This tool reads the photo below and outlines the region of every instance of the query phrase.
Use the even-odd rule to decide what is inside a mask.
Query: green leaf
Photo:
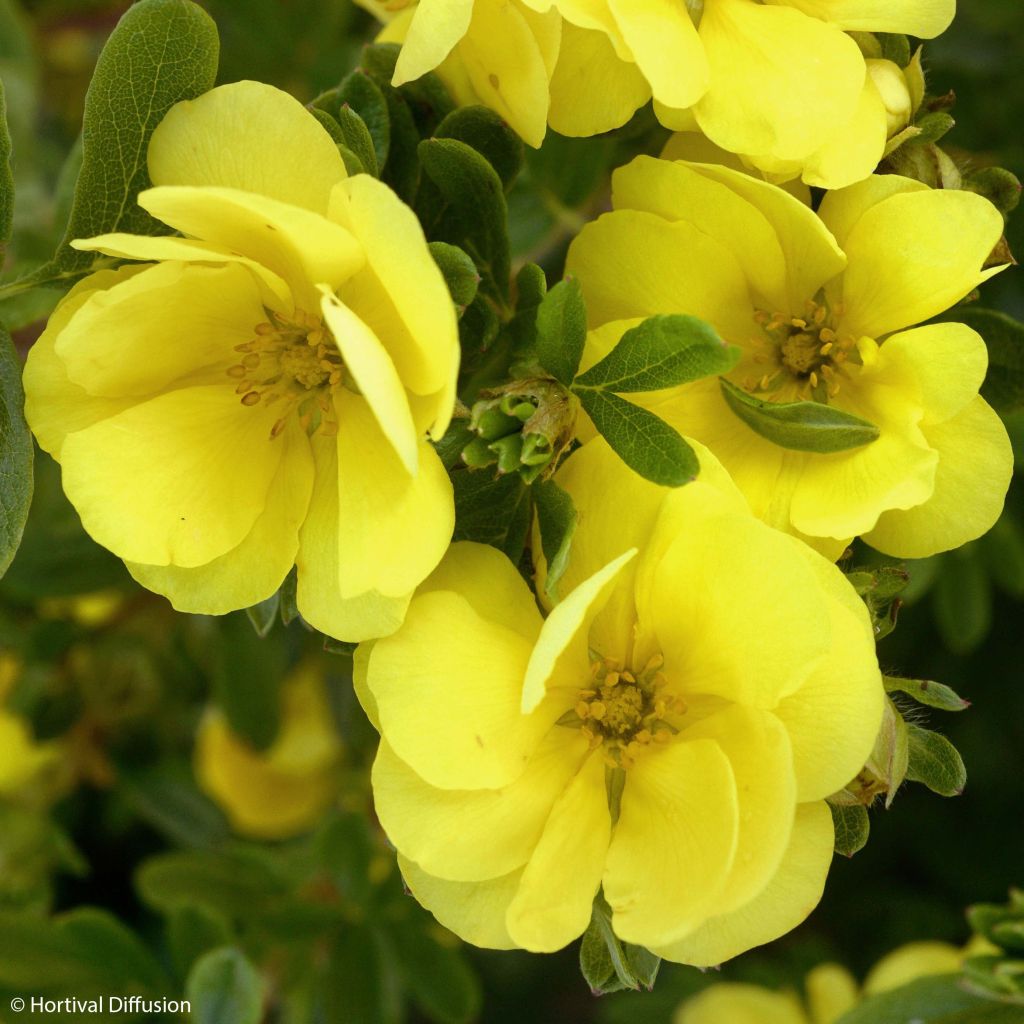
[[[580,950],[580,969],[595,996],[623,990],[652,989],[660,966],[660,958],[645,948],[622,942],[615,934],[611,922],[611,910],[600,892],[593,903],[591,921],[582,939]]]
[[[897,791],[907,776],[909,752],[909,739],[907,725],[902,715],[891,699],[886,698],[882,723],[867,765],[868,770],[879,780],[886,784],[886,808],[890,807]]]
[[[280,602],[280,593],[276,591],[270,597],[246,609],[246,613],[258,637],[265,638],[270,632],[277,619]]]
[[[865,847],[869,837],[870,823],[867,810],[862,804],[846,805],[839,805],[829,802],[828,806],[832,815],[835,833],[835,852],[847,857],[851,857]]]
[[[740,349],[725,344],[711,325],[695,317],[686,315],[661,315],[650,317],[638,326],[626,331],[612,351],[575,381],[575,388],[598,388],[618,393],[656,391],[694,381],[710,375],[726,373],[735,366],[740,353]]]
[[[544,591],[549,598],[556,601],[558,594],[558,584],[567,566],[573,538],[578,522],[578,516],[571,496],[551,479],[535,484],[532,489],[546,568]]]
[[[319,107],[310,107],[311,113],[331,137],[336,145],[345,165],[346,170],[349,176],[365,173],[367,169],[362,160],[349,146],[346,138],[336,118]]]
[[[259,1024],[263,1016],[263,983],[256,970],[240,950],[232,947],[224,947],[207,953],[196,962],[189,974],[186,984],[185,994],[191,1005],[191,1020],[197,1024]]]
[[[981,390],[982,395],[1002,416],[1024,409],[1024,325],[1008,315],[995,310],[966,306],[952,311],[950,316],[977,331],[985,341],[989,358],[988,371]]]
[[[7,120],[5,92],[2,79],[0,79],[0,263],[2,263],[4,250],[10,239],[13,222],[14,194],[14,182],[10,160],[12,149]]]
[[[367,906],[371,897],[370,865],[374,850],[364,815],[351,813],[337,816],[329,821],[318,834],[318,848],[321,861],[339,892],[347,899],[360,906]]]
[[[508,294],[510,259],[507,223],[507,207],[501,182],[493,167],[473,147],[454,139],[430,139],[420,142],[417,152],[425,174],[436,187],[445,204],[428,237],[464,246],[481,269],[487,269],[493,289],[502,297]]]
[[[356,154],[366,171],[375,177],[379,177],[379,168],[374,143],[367,126],[360,116],[346,103],[339,108],[337,122],[342,132],[344,144]]]
[[[453,541],[468,540],[489,544],[503,551],[514,563],[518,563],[523,551],[529,524],[529,490],[523,483],[518,473],[495,477],[485,470],[478,471],[462,470],[451,474],[455,497],[456,519]]]
[[[470,146],[482,155],[493,167],[506,190],[512,186],[522,167],[524,156],[524,144],[503,118],[487,107],[476,105],[460,108],[447,115],[435,131],[435,137],[456,139]]]
[[[887,692],[903,692],[921,704],[941,710],[954,712],[966,710],[971,703],[961,698],[948,686],[931,680],[907,679],[889,676],[884,676],[884,684]]]
[[[598,390],[582,390],[577,393],[584,408],[598,430],[627,465],[639,474],[657,484],[674,487],[683,485],[695,479],[699,472],[699,462],[692,449],[677,431],[655,415],[609,392]]]
[[[758,399],[723,378],[720,382],[725,400],[732,412],[756,433],[782,447],[793,450],[818,453],[830,453],[858,448],[876,440],[880,433],[878,427],[861,418],[818,402],[773,403]]]
[[[925,114],[914,123],[917,133],[909,137],[903,145],[917,147],[936,143],[954,127],[956,122],[952,115],[944,111],[935,111]]]
[[[569,387],[576,375],[583,352],[587,335],[586,309],[579,283],[573,279],[567,279],[558,283],[544,295],[537,306],[536,319],[536,338],[537,356],[541,366],[565,387]]]
[[[970,544],[943,557],[940,572],[932,591],[933,606],[938,627],[945,645],[954,653],[967,654],[977,648],[987,636],[992,624],[992,585],[981,561],[976,555],[977,544]]]
[[[224,915],[207,907],[186,905],[175,909],[171,914],[167,926],[168,945],[176,968],[181,975],[187,976],[194,963],[203,955],[216,948],[229,945],[232,940],[232,928]]]
[[[26,524],[33,491],[33,442],[23,413],[24,399],[21,379],[22,367],[10,336],[0,323],[0,577],[5,573],[19,547]]]
[[[384,168],[389,156],[391,137],[390,119],[387,101],[380,87],[361,69],[356,69],[343,80],[337,91],[338,104],[331,113],[338,114],[343,107],[348,106],[360,117],[366,127],[374,146],[377,169]]]
[[[73,277],[89,272],[95,264],[108,258],[70,248],[70,241],[116,231],[138,234],[166,234],[168,229],[136,204],[136,196],[151,185],[147,168],[147,150],[152,133],[171,107],[179,101],[195,98],[213,87],[218,66],[219,40],[215,23],[198,5],[188,0],[141,0],[125,12],[102,50],[86,97],[83,125],[83,160],[71,214],[64,238],[49,266],[32,274],[33,279]]]
[[[477,294],[480,281],[480,276],[471,258],[459,247],[445,242],[435,241],[428,244],[432,256],[442,273],[453,301],[459,307],[463,309],[472,303]]]
[[[959,753],[950,741],[940,734],[908,723],[909,762],[906,777],[910,781],[920,782],[939,795],[950,797],[960,795],[966,786],[967,778],[965,766]]]
[[[402,1015],[400,978],[394,952],[384,947],[380,931],[362,923],[352,923],[344,926],[335,939],[323,981],[324,1020],[357,1024],[397,1024]]]
[[[867,998],[856,1007],[840,1017],[836,1024],[935,1024],[956,1020],[948,1015],[960,1011],[983,1011],[993,1006],[989,1001],[967,992],[960,985],[960,976],[952,974],[921,978],[899,988]],[[967,1016],[960,1019],[964,1024],[974,1018]]]

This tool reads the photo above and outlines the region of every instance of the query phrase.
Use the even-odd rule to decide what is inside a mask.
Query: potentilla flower
[[[881,718],[882,689],[867,612],[838,570],[804,544],[757,521],[714,459],[703,449],[700,480],[673,492],[642,481],[598,438],[571,456],[556,477],[580,510],[569,566],[560,584],[567,596],[544,619],[517,568],[495,548],[458,542],[413,598],[405,623],[394,635],[357,649],[355,686],[382,739],[372,774],[376,808],[413,893],[445,925],[477,946],[552,951],[584,932],[599,888],[612,909],[615,934],[675,961],[708,966],[776,937],[800,923],[819,901],[835,841],[825,799],[860,769],[871,748]]]
[[[153,136],[148,155],[152,187],[139,195],[139,204],[181,236],[143,237],[118,234],[77,242],[75,247],[142,262],[92,274],[70,291],[30,353],[25,376],[27,417],[40,444],[62,464],[64,488],[92,537],[124,559],[134,577],[184,611],[216,614],[251,605],[270,596],[297,564],[297,606],[312,626],[345,640],[380,636],[398,626],[412,590],[439,562],[453,531],[453,501],[449,480],[426,436],[441,437],[451,416],[458,363],[457,329],[452,303],[414,215],[386,186],[364,174],[348,179],[338,149],[320,124],[290,96],[266,85],[242,81],[173,107]]]
[[[588,135],[618,127],[653,95],[657,115],[669,128],[699,130],[724,150],[744,155],[754,165],[776,175],[787,168],[803,171],[806,182],[834,189],[869,175],[883,155],[887,131],[886,82],[880,87],[849,31],[906,33],[923,38],[935,37],[951,23],[956,0],[901,0],[883,5],[870,0],[701,0],[665,4],[662,0],[551,0],[567,22],[552,88],[551,125],[567,135]]]
[[[209,708],[200,724],[195,747],[195,774],[201,786],[226,813],[234,829],[241,834],[267,840],[291,837],[312,827],[335,798],[339,788],[338,769],[342,748],[339,736],[333,725],[324,676],[317,663],[309,660],[298,667],[282,684],[280,725],[277,737],[267,751],[258,751],[233,732],[222,710]]]
[[[593,327],[584,367],[608,351],[626,329],[651,314],[688,313],[709,321],[743,356],[728,379],[757,399],[778,404],[813,399],[859,417],[878,428],[878,438],[857,448],[821,454],[784,447],[762,436],[732,411],[716,378],[641,397],[637,400],[712,449],[742,490],[756,514],[778,528],[804,535],[834,557],[858,534],[879,550],[900,557],[921,557],[958,546],[985,533],[999,516],[1013,465],[1006,429],[978,392],[988,365],[983,339],[961,323],[940,323],[907,329],[942,312],[999,269],[981,269],[1002,234],[1002,217],[985,198],[962,191],[937,191],[899,176],[877,176],[825,197],[818,214],[777,187],[724,167],[640,158],[614,175],[614,211],[586,226],[570,250],[567,269],[581,281]]]
[[[482,103],[499,113],[528,144],[539,147],[546,131],[549,102],[549,88],[558,54],[562,21],[547,0],[384,0],[357,0],[364,7],[387,24],[378,41],[402,43],[393,81],[396,86],[416,79],[429,71],[437,70],[459,103]]]

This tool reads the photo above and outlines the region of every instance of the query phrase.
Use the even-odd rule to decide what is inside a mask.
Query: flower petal
[[[802,10],[811,16],[836,25],[846,31],[880,32],[904,34],[926,39],[933,38],[946,30],[952,21],[955,13],[955,0],[766,0],[770,3],[779,3]]]
[[[1003,422],[979,395],[951,419],[922,426],[927,442],[938,454],[933,493],[925,502],[910,509],[884,512],[873,529],[863,538],[876,549],[900,558],[918,558],[953,549],[979,537],[992,527],[1001,514],[1013,467],[1013,453]]]
[[[256,604],[274,594],[294,564],[299,544],[299,531],[308,510],[314,475],[313,461],[308,440],[297,419],[292,418],[277,442],[284,446],[277,472],[268,489],[266,505],[250,531],[237,547],[202,566],[186,568],[128,563],[129,572],[143,586],[166,597],[176,610],[193,614],[220,615]]]
[[[265,507],[268,490],[278,470],[283,448],[269,439],[276,414],[273,408],[243,406],[232,388],[220,385],[184,389],[163,394],[67,436],[61,452],[64,488],[90,536],[128,562],[189,567],[205,564],[240,545]]]
[[[480,617],[465,598],[454,592],[434,591],[416,596],[398,633],[377,641],[370,655],[367,682],[377,704],[382,730],[397,755],[428,783],[443,790],[494,789],[510,784],[521,776],[559,712],[546,703],[529,716],[519,712],[522,679],[530,653],[530,644],[519,634]]]
[[[499,789],[451,790],[430,786],[396,755],[385,738],[381,740],[372,773],[375,810],[392,844],[434,877],[463,881],[478,881],[499,877],[525,865],[538,843],[553,806],[574,777],[589,748],[581,732],[554,726],[541,742],[522,775],[512,783]]]
[[[410,476],[381,431],[367,400],[342,388],[334,396],[339,429],[337,452],[338,463],[339,555],[339,584],[342,597],[353,597],[370,590],[398,598],[413,591],[439,563],[451,539],[454,525],[454,502],[451,482],[434,448],[421,440],[418,453],[419,467],[415,475]]]
[[[350,642],[363,641],[392,633],[401,625],[412,593],[389,597],[372,590],[350,597],[342,598],[340,583],[340,535],[347,527],[339,512],[338,483],[338,438],[316,435],[311,441],[315,464],[314,486],[306,519],[300,531],[300,544],[297,559],[297,603],[299,611],[308,623],[327,635]]]
[[[925,192],[930,190],[923,182],[893,174],[871,176],[853,185],[828,192],[823,199],[818,212],[819,217],[835,238],[840,247],[844,247],[851,232],[865,213],[873,207],[891,196],[911,192]]]
[[[1003,233],[1003,217],[988,200],[970,191],[930,190],[894,194],[866,210],[850,231],[843,245],[850,263],[840,286],[843,311],[837,331],[875,338],[929,319],[950,307],[984,280],[1004,268],[981,269]]]
[[[243,81],[217,87],[194,100],[178,102],[155,129],[148,150],[149,175],[155,186],[212,186],[243,190],[325,215],[331,188],[347,174],[336,144],[316,119],[291,95],[269,85],[252,81]]]
[[[714,142],[733,152],[769,155],[778,159],[802,159],[813,153],[835,125],[849,120],[855,111],[866,73],[863,56],[852,39],[839,30],[791,9],[750,3],[746,0],[716,0],[705,7],[699,30],[711,72],[711,87],[693,109],[700,127]]]
[[[228,393],[234,392],[225,371],[240,358],[233,348],[254,338],[255,327],[266,318],[258,281],[248,269],[234,262],[210,267],[172,262],[153,265],[110,289],[94,291],[54,340],[54,351],[65,367],[69,380],[93,395],[114,398],[132,396],[139,398],[182,384],[220,383]]]
[[[673,1024],[783,1024],[809,1024],[798,997],[788,992],[774,992],[758,985],[739,983],[716,983],[686,1002],[676,1014]]]
[[[621,800],[621,813],[611,838],[603,884],[605,896],[613,911],[613,930],[621,940],[650,947],[661,944],[699,925],[713,910],[728,878],[736,851],[739,819],[735,778],[729,761],[716,742],[704,739],[690,743],[681,737],[666,747],[644,751],[629,770]]]
[[[549,124],[557,132],[570,137],[587,137],[622,127],[651,96],[650,86],[636,65],[619,57],[605,32],[579,27],[565,20],[562,27],[562,42],[556,66],[549,85],[550,97]]]
[[[672,107],[689,108],[708,90],[710,74],[704,50],[686,6],[669,0],[608,0],[608,5],[637,65],[649,83],[656,100]]]
[[[790,843],[778,872],[758,896],[740,910],[712,918],[684,938],[671,943],[651,946],[652,951],[670,961],[702,967],[715,966],[747,950],[775,939],[799,925],[820,901],[833,852],[834,834],[831,814],[824,801],[798,806]]]
[[[600,886],[611,832],[611,820],[607,802],[604,761],[598,756],[590,756],[555,802],[536,847],[522,874],[518,889],[507,910],[507,924],[510,935],[519,946],[534,952],[554,952],[584,933],[590,920],[594,898]]]
[[[359,317],[325,287],[321,286],[321,312],[355,385],[372,414],[378,427],[410,476],[417,474],[419,442],[406,393],[394,364],[378,337]],[[348,440],[349,445],[360,435],[353,433]]]
[[[416,8],[397,62],[392,84],[396,87],[416,79],[437,67],[447,56],[467,31],[473,11],[473,0],[420,0]]]

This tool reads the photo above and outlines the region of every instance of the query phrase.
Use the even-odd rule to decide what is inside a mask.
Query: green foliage
[[[518,563],[525,546],[530,517],[529,491],[517,474],[493,477],[488,474],[463,470],[453,474],[456,516],[453,540],[468,540],[491,545],[503,551],[514,563]]]
[[[831,453],[859,448],[876,440],[880,432],[878,427],[861,418],[817,401],[804,401],[789,403],[775,403],[758,399],[723,378],[720,382],[726,403],[734,414],[755,432],[781,447],[792,450],[817,453]]]
[[[982,388],[982,395],[1002,416],[1024,409],[1024,326],[1012,317],[994,310],[965,306],[955,311],[955,318],[977,331],[984,339],[988,350],[989,362],[986,378]]]
[[[24,396],[21,381],[21,364],[8,333],[0,323],[0,577],[8,569],[20,544],[31,504],[33,480],[33,444],[23,413]]]
[[[440,241],[429,242],[430,252],[443,275],[454,303],[463,311],[476,297],[480,281],[480,276],[472,259],[459,247]]]
[[[0,258],[2,258],[7,244],[10,239],[13,224],[14,204],[14,181],[10,163],[12,148],[7,119],[6,95],[2,79],[0,79]]]
[[[1018,1017],[1004,1015],[1007,1007],[1001,1007],[962,989],[957,975],[943,975],[919,979],[897,989],[870,997],[840,1018],[837,1024],[908,1024],[912,1021],[922,1024],[1010,1024],[1019,1017],[1019,1009],[1013,1011]]]
[[[199,1024],[259,1024],[263,1015],[263,983],[257,971],[240,950],[230,947],[223,947],[204,954],[191,969],[186,984],[185,992],[192,1008],[192,1020]]]
[[[573,537],[578,523],[578,516],[570,495],[551,480],[538,483],[532,490],[537,517],[537,521],[546,567],[544,590],[549,599],[556,600],[558,595],[558,584],[567,566]]]
[[[536,308],[536,339],[537,357],[541,366],[564,387],[570,387],[577,373],[587,337],[586,311],[580,287],[577,281],[567,279],[557,284],[542,297]]]
[[[592,992],[597,995],[628,989],[633,990],[653,988],[661,962],[660,958],[642,947],[621,942],[612,929],[610,908],[600,892],[594,902],[591,921],[582,939],[580,949],[580,969]]]
[[[843,805],[830,802],[829,808],[832,815],[835,832],[835,852],[850,858],[865,847],[869,838],[870,824],[867,809],[862,804]]]
[[[890,676],[885,676],[884,681],[887,692],[901,692],[911,697],[919,703],[935,709],[954,712],[966,710],[971,704],[957,695],[950,687],[934,681],[897,678]]]
[[[940,734],[913,724],[907,724],[909,758],[906,773],[907,780],[922,783],[935,793],[948,797],[961,795],[966,785],[967,775],[963,760],[951,742]]]

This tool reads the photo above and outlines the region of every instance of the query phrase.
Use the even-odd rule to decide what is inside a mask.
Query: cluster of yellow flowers
[[[372,5],[390,20],[384,38],[403,41],[396,83],[437,68],[461,101],[489,104],[534,146],[547,128],[581,136],[617,127],[653,96],[658,118],[679,132],[669,153],[702,160],[640,158],[615,173],[613,210],[585,227],[572,246],[567,267],[583,286],[591,329],[583,366],[593,365],[646,316],[679,312],[706,319],[742,356],[729,376],[637,397],[691,439],[702,463],[698,481],[672,491],[641,480],[583,421],[576,449],[554,476],[580,515],[558,602],[543,609],[516,566],[495,548],[452,540],[453,489],[434,447],[454,412],[460,352],[455,310],[414,213],[371,175],[348,176],[334,140],[293,98],[251,81],[221,87],[172,109],[153,137],[142,207],[168,227],[166,236],[108,235],[76,243],[125,264],[86,277],[64,299],[28,358],[27,415],[40,444],[62,464],[64,487],[91,535],[126,561],[134,577],[184,611],[217,615],[267,599],[296,566],[298,610],[317,630],[355,643],[355,689],[382,739],[372,774],[377,811],[414,895],[453,931],[479,946],[555,951],[582,934],[602,891],[617,936],[677,962],[711,966],[795,928],[819,902],[835,842],[827,798],[856,775],[870,754],[882,716],[883,689],[867,610],[833,562],[855,536],[884,552],[914,558],[957,546],[985,532],[999,515],[1013,463],[1004,427],[978,393],[988,362],[983,340],[961,323],[928,324],[999,268],[985,268],[1003,230],[999,212],[981,196],[870,173],[924,95],[919,60],[907,70],[863,55],[851,31],[936,35],[950,22],[955,0],[423,0]],[[288,686],[289,723],[275,749],[260,759],[239,747],[216,715],[201,726],[200,777],[244,832],[285,835],[329,800],[338,741],[314,724],[326,712],[313,680]],[[731,410],[726,386],[771,403],[811,398],[877,425],[874,442],[832,453],[799,451],[756,433]],[[772,182],[797,178],[832,190],[817,210]],[[535,579],[547,570],[534,544]]]

